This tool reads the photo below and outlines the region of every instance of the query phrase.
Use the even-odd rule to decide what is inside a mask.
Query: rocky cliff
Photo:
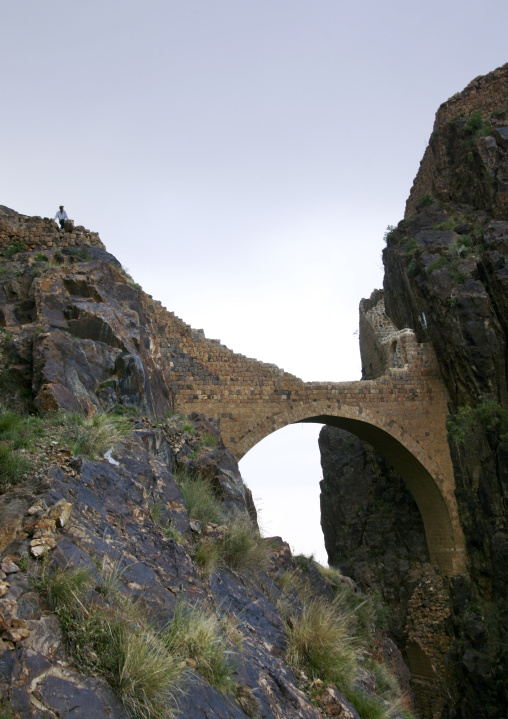
[[[242,481],[234,455],[224,448],[219,422],[196,412],[184,416],[174,412],[171,386],[163,372],[153,302],[123,270],[93,232],[70,226],[62,233],[52,220],[26,217],[0,207],[0,718],[68,717],[167,719],[174,716],[238,718],[384,717],[412,706],[407,671],[397,648],[375,621],[380,609],[354,583],[301,557],[297,562],[282,538],[261,538],[251,494]]]
[[[432,656],[420,638],[415,652],[415,613],[428,625],[431,616],[426,612],[425,581],[421,585],[417,575],[427,576],[430,567],[424,555],[420,525],[407,490],[382,459],[350,437],[326,427],[321,434],[323,473],[323,525],[330,561],[342,567],[365,587],[378,588],[392,609],[392,629],[409,660],[421,710],[430,715],[470,717],[505,717],[508,707],[508,516],[507,452],[508,426],[507,383],[508,277],[508,64],[486,76],[477,79],[439,108],[430,141],[409,198],[404,219],[396,227],[388,228],[383,258],[385,269],[384,290],[362,302],[361,317],[382,301],[385,320],[399,329],[412,328],[419,342],[432,343],[450,396],[449,438],[461,524],[466,542],[467,574],[446,582],[439,578],[433,580],[445,598],[436,610],[442,627],[438,658]],[[364,380],[381,375],[388,359],[373,339],[369,322],[360,323]],[[447,666],[446,683],[438,681],[439,661]],[[426,687],[434,686],[434,699],[429,702]]]

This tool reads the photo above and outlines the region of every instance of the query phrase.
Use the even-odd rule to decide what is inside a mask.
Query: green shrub
[[[23,241],[14,241],[4,252],[5,256],[10,259],[16,254],[25,250],[25,245]]]
[[[95,588],[97,592],[110,599],[115,599],[118,597],[121,586],[121,577],[127,567],[121,568],[121,559],[112,561],[104,554],[100,567],[99,580]]]
[[[301,616],[284,616],[287,644],[287,661],[294,669],[302,670],[313,679],[320,679],[333,683],[343,692],[349,690],[358,672],[358,666],[361,653],[355,641],[353,615],[349,612],[344,612],[342,607],[328,603],[321,599],[310,599],[305,604]]]
[[[198,566],[202,568],[206,574],[212,574],[221,564],[221,554],[219,545],[215,542],[209,539],[202,539],[196,546],[194,552],[194,560]]]
[[[205,432],[200,439],[199,442],[201,446],[211,448],[215,448],[217,444],[217,437],[208,433]]]
[[[452,417],[446,421],[446,425],[448,436],[451,440],[458,444],[463,444],[466,438],[466,434],[473,428],[475,421],[475,412],[473,408],[469,406],[464,406]]]
[[[442,230],[440,231],[449,230],[454,230],[457,224],[455,220],[451,218],[449,219],[444,221],[440,223],[433,226],[434,231],[435,230]]]
[[[396,701],[401,695],[401,690],[396,677],[391,672],[385,664],[371,659],[368,659],[365,663],[365,669],[373,675],[376,687],[376,693],[388,701]]]
[[[489,125],[483,117],[481,110],[475,110],[468,118],[464,127],[465,132],[471,135],[473,140],[478,137],[489,135],[491,133],[491,129]]]
[[[177,474],[175,478],[179,484],[190,519],[201,521],[205,524],[211,523],[220,523],[223,518],[222,510],[218,499],[210,482],[198,474],[192,475],[184,471]]]
[[[78,248],[74,247],[69,249],[69,254],[78,260],[87,261],[92,259],[93,255],[89,248],[84,247]]]
[[[298,591],[301,585],[301,576],[297,570],[286,570],[277,580],[283,592],[287,592],[290,588],[294,588]]]
[[[388,225],[384,234],[384,240],[385,244],[388,244],[395,236],[396,231],[396,227],[392,225]]]
[[[175,527],[170,523],[169,523],[164,530],[164,535],[167,539],[171,539],[175,540],[179,544],[184,544],[184,538],[181,532]]]
[[[196,664],[196,669],[211,684],[222,692],[233,693],[235,686],[231,676],[235,669],[231,659],[231,653],[228,649],[227,641],[222,634],[219,621],[216,615],[203,606],[188,607],[182,604],[177,604],[172,620],[165,629],[163,635],[164,641],[170,653],[194,660]]]
[[[340,583],[336,589],[334,604],[344,613],[351,616],[351,620],[354,624],[354,633],[358,641],[364,646],[372,645],[374,636],[374,628],[376,616],[376,609],[375,602],[371,596],[360,593],[355,593],[346,583]]]
[[[493,433],[496,437],[502,441],[508,440],[508,410],[504,408],[495,400],[485,400],[474,408],[467,405],[461,407],[455,415],[449,418],[446,424],[449,439],[460,445],[465,443],[468,435],[471,431],[481,428],[488,432]]]
[[[28,448],[32,445],[35,439],[42,436],[44,429],[44,425],[43,421],[40,417],[23,415],[11,410],[5,409],[0,411],[0,442],[8,442],[13,449]]]
[[[111,634],[113,639],[111,651],[114,659],[113,671],[111,673],[111,684],[126,707],[135,717],[161,719],[177,716],[170,707],[175,704],[175,691],[180,688],[182,670],[179,657],[167,651],[159,635],[146,629],[141,632],[126,623],[121,622],[115,626],[113,623]]]
[[[406,255],[407,256],[412,257],[417,253],[419,249],[417,241],[413,238],[408,238],[404,246],[404,251]]]
[[[48,262],[48,258],[41,252],[39,252],[34,256],[34,260],[37,262]]]
[[[310,569],[312,563],[314,563],[314,554],[308,556],[303,554],[294,555],[294,559],[297,566],[300,569],[305,573],[308,573]]]
[[[87,590],[91,588],[93,580],[90,572],[87,568],[70,569],[64,570],[60,568],[49,571],[45,565],[40,578],[35,584],[43,592],[50,606],[54,610],[58,610],[64,607],[69,607],[75,602],[77,597]]]
[[[498,119],[500,119],[504,118],[504,117],[507,112],[508,107],[504,106],[506,107],[500,107],[495,110],[491,112],[491,117]]]
[[[340,573],[332,568],[326,568],[314,562],[321,574],[335,585],[336,596],[332,604],[320,597],[316,597],[308,580],[293,572],[287,572],[279,579],[284,592],[277,605],[285,624],[288,662],[295,670],[302,670],[313,682],[317,679],[336,684],[356,708],[362,719],[387,719],[398,712],[401,694],[397,682],[386,667],[371,660],[363,661],[363,657],[369,646],[374,646],[374,623],[379,620],[381,611],[379,596],[375,594],[369,597],[354,593],[346,583],[342,582]],[[390,704],[359,690],[355,682],[366,668],[370,669],[378,685],[379,690]],[[289,599],[288,588],[296,589],[303,605],[303,613],[295,612],[294,602]],[[308,565],[313,559],[300,555],[300,563]]]
[[[433,204],[434,204],[434,199],[430,193],[426,193],[419,199],[416,206],[418,210],[420,210],[424,208]]]
[[[335,586],[337,587],[342,585],[342,575],[339,570],[335,568],[330,566],[326,567],[315,561],[316,566],[323,577],[329,581]]]
[[[240,571],[248,569],[252,571],[262,570],[267,567],[272,550],[270,544],[261,538],[259,532],[248,519],[236,519],[230,526],[228,532],[222,541],[220,547],[220,554],[227,566]]]
[[[74,455],[84,455],[90,458],[102,457],[109,449],[115,446],[131,432],[131,424],[122,418],[110,413],[102,414],[98,413],[91,417],[86,417],[77,413],[61,415],[61,422],[64,427],[62,438]]]
[[[476,411],[480,423],[488,432],[497,432],[503,440],[508,431],[508,410],[503,408],[496,400],[485,400],[477,406]]]
[[[159,502],[154,502],[150,507],[149,512],[150,510],[150,515],[153,521],[157,526],[161,526],[161,520],[162,514],[164,507],[163,503]]]
[[[446,256],[442,256],[428,265],[427,272],[429,276],[434,272],[443,268],[449,265],[449,261]]]
[[[353,705],[362,719],[389,719],[393,713],[393,709],[389,706],[380,698],[367,693],[358,688],[353,688],[346,691],[346,696]]]
[[[110,413],[115,416],[124,417],[138,417],[143,414],[142,410],[139,406],[118,404],[115,404]]]
[[[43,434],[43,424],[41,418],[30,416],[24,416],[17,412],[5,408],[0,410],[0,492],[19,481],[28,473],[32,466],[29,458],[18,451],[22,449],[25,450],[31,447],[35,439]]]
[[[0,445],[0,489],[3,491],[14,484],[18,483],[30,469],[31,465],[29,460],[21,455],[15,452],[9,447]]]
[[[194,426],[192,424],[188,423],[183,423],[180,428],[183,431],[188,433],[189,434],[194,435],[196,434],[196,430]]]
[[[36,585],[44,594],[57,614],[77,666],[80,671],[104,677],[117,694],[131,714],[138,719],[171,719],[174,715],[174,692],[179,689],[182,674],[181,657],[169,652],[160,634],[154,632],[136,607],[126,600],[111,606],[88,602],[87,596],[92,582],[90,573],[82,569],[54,570],[49,572],[45,566]]]
[[[163,503],[156,502],[150,506],[150,515],[154,523],[163,531],[164,535],[167,539],[173,539],[180,544],[184,542],[183,534],[170,523],[163,527],[162,518],[162,514],[164,507]]]

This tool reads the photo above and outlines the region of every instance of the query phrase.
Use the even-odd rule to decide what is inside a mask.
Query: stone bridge
[[[152,320],[157,346],[152,348],[175,398],[175,408],[187,413],[197,411],[220,420],[224,442],[238,460],[267,435],[287,425],[300,422],[327,424],[346,429],[378,449],[398,470],[415,498],[423,519],[431,557],[445,575],[460,573],[464,566],[464,545],[454,492],[454,480],[445,427],[449,398],[431,345],[417,343],[412,329],[397,330],[385,314],[382,292],[376,291],[369,300],[363,300],[360,309],[361,349],[365,380],[350,382],[305,382],[271,364],[266,364],[233,352],[216,340],[206,339],[202,330],[194,330],[153,300],[146,309]]]

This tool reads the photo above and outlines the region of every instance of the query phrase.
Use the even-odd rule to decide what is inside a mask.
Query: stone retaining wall
[[[104,249],[105,248],[99,237],[98,233],[91,232],[82,226],[73,227],[72,231],[61,231],[58,224],[50,218],[34,217],[26,216],[0,208],[0,251],[11,248],[18,248],[18,251],[31,251],[41,249],[53,249],[66,246],[78,246],[87,245]]]

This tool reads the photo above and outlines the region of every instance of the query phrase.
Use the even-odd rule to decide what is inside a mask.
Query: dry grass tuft
[[[146,618],[135,604],[124,598],[105,605],[88,601],[90,588],[93,584],[91,573],[82,569],[58,569],[51,571],[44,567],[39,579],[34,581],[57,614],[77,666],[83,672],[104,677],[117,694],[133,717],[137,719],[174,719],[175,692],[179,691],[182,675],[181,657],[169,651],[161,636],[151,629]],[[118,571],[114,567],[104,581],[107,585],[118,581]],[[116,595],[116,589],[110,587],[104,596]]]
[[[352,613],[334,603],[330,604],[321,599],[310,599],[305,603],[301,616],[285,616],[285,623],[288,646],[287,653],[287,660],[290,665],[307,673],[314,679],[320,678],[336,685],[341,691],[346,692],[351,686],[356,676],[361,655],[361,651],[355,640],[354,631],[355,622]]]
[[[208,480],[199,475],[192,475],[184,471],[176,474],[175,478],[179,484],[190,519],[201,521],[205,525],[209,523],[220,523],[223,519],[223,514],[221,506],[212,486]]]
[[[272,550],[270,543],[264,540],[249,520],[241,518],[233,521],[227,534],[222,541],[220,547],[220,553],[226,565],[238,571],[248,570],[255,571],[261,571],[267,568]]]
[[[63,427],[62,438],[74,455],[84,455],[90,458],[103,457],[106,452],[120,442],[131,432],[132,426],[128,421],[121,417],[107,413],[102,414],[98,413],[91,417],[86,417],[77,413],[60,415],[58,421]]]
[[[215,687],[224,693],[234,693],[235,684],[231,677],[234,667],[226,639],[222,633],[218,617],[203,606],[188,607],[180,604],[176,608],[172,620],[166,628],[163,635],[166,646],[171,654],[177,654],[195,661],[197,671]]]

